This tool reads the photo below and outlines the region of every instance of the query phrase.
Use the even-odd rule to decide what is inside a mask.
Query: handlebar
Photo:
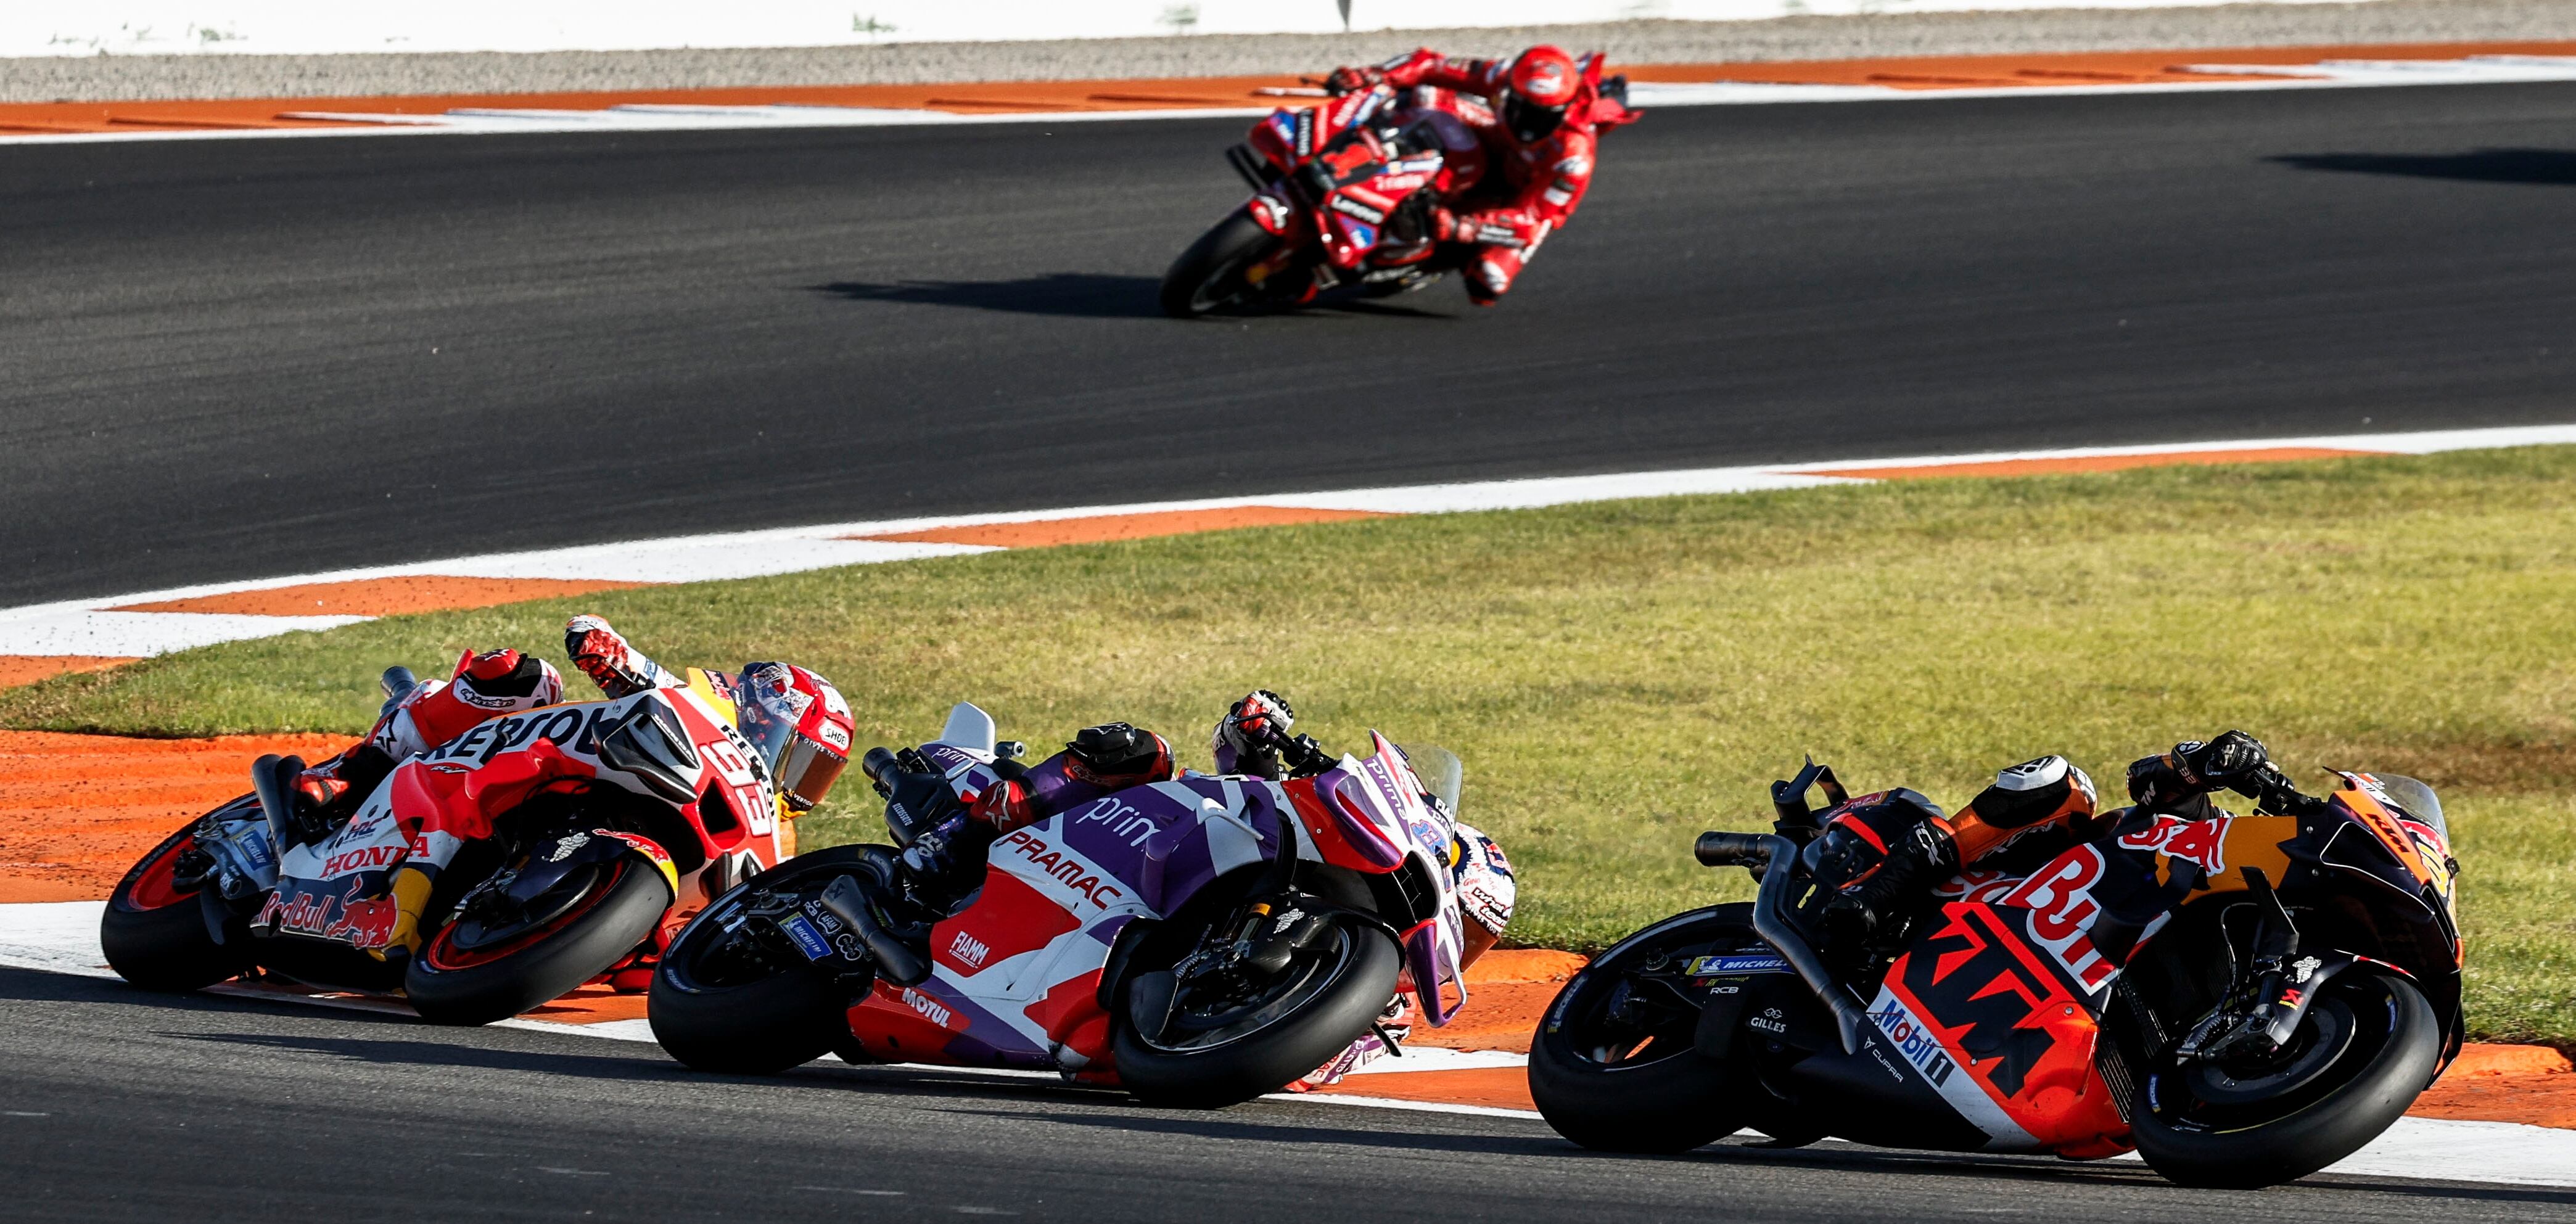
[[[1844,1053],[1859,1054],[1871,1023],[1859,999],[1833,976],[1788,914],[1798,886],[1793,868],[1798,856],[1798,846],[1785,835],[1703,832],[1693,847],[1700,862],[1712,866],[1741,865],[1763,867],[1752,916],[1755,932],[1781,956],[1834,1016]]]
[[[885,775],[898,767],[896,753],[882,746],[870,748],[862,757],[861,768],[870,781],[881,788],[887,784]]]
[[[1771,843],[1782,839],[1769,835],[1710,831],[1700,835],[1694,845],[1694,854],[1701,864],[1712,867],[1743,866],[1750,868],[1766,868],[1771,861],[1774,852]]]

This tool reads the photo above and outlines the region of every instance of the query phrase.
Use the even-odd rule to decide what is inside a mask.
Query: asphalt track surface
[[[1035,1080],[1000,1081],[908,1069],[817,1066],[767,1081],[691,1075],[647,1045],[512,1029],[440,1029],[383,1017],[214,998],[155,996],[112,981],[0,970],[0,1166],[7,1178],[0,1215],[15,1221],[202,1220],[913,1219],[987,1214],[1080,1221],[1633,1220],[2174,1220],[2391,1222],[2565,1220],[2576,1191],[2322,1178],[2259,1193],[2195,1191],[2165,1185],[2140,1166],[1890,1153],[1832,1144],[1783,1153],[1731,1143],[1674,1159],[1583,1154],[1534,1121],[1264,1101],[1215,1114],[1139,1108],[1116,1094]]]
[[[1219,156],[1240,119],[602,136],[438,136],[6,147],[0,163],[0,606],[350,566],[721,529],[1428,481],[1849,457],[2566,421],[2575,374],[2575,85],[2521,85],[1666,109],[1610,139],[1595,193],[1502,309],[1471,311],[1453,284],[1377,307],[1187,325],[1155,316],[1152,289],[1167,260],[1242,196]]]

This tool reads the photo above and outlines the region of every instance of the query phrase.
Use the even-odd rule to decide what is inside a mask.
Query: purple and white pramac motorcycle
[[[893,930],[875,897],[894,852],[883,846],[843,846],[801,856],[760,874],[714,901],[671,944],[650,994],[655,1036],[674,1057],[698,1069],[737,1073],[779,1071],[833,1051],[850,1060],[1047,1069],[1087,1082],[1120,1085],[1150,1103],[1217,1108],[1281,1089],[1367,1033],[1400,987],[1416,991],[1429,1022],[1444,1025],[1464,1003],[1462,914],[1447,863],[1460,775],[1456,757],[1435,747],[1406,752],[1373,731],[1371,756],[1288,782],[1197,774],[1120,791],[1006,834],[993,847],[982,891],[962,911],[925,932]],[[998,779],[994,721],[979,708],[959,704],[940,738],[899,759],[879,748],[867,757],[895,843],[904,846]]]

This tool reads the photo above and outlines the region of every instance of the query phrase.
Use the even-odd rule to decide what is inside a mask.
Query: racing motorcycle
[[[993,846],[980,892],[954,916],[924,928],[900,928],[882,903],[897,853],[887,846],[841,846],[796,857],[721,896],[675,937],[655,974],[647,1011],[654,1034],[672,1056],[696,1069],[737,1074],[774,1073],[835,1051],[846,1060],[1053,1070],[1074,1081],[1119,1086],[1151,1104],[1218,1108],[1281,1089],[1368,1032],[1401,984],[1418,987],[1427,1020],[1445,1025],[1464,1003],[1462,915],[1447,866],[1459,772],[1455,756],[1434,748],[1404,751],[1373,731],[1371,756],[1287,782],[1193,774],[1120,791],[1006,834]],[[878,747],[861,762],[883,797],[892,840],[906,846],[1002,777],[994,767],[1022,750],[995,740],[993,719],[971,704],[958,704],[938,740],[898,754]]]
[[[1221,310],[1286,305],[1306,301],[1323,291],[1351,285],[1366,295],[1387,295],[1422,287],[1440,275],[1430,264],[1429,208],[1440,199],[1471,186],[1484,172],[1485,155],[1473,131],[1452,112],[1426,107],[1399,110],[1402,92],[1383,84],[1303,108],[1281,108],[1254,126],[1247,141],[1228,149],[1229,164],[1254,188],[1251,199],[1192,244],[1166,272],[1159,299],[1166,314],[1183,319]]]
[[[2164,1177],[2192,1186],[2255,1187],[2302,1178],[2358,1150],[2392,1124],[2460,1049],[2462,952],[2446,823],[2434,791],[2413,778],[2343,771],[2330,798],[2303,797],[2275,770],[2249,785],[2256,813],[2195,822],[2137,811],[2023,878],[1973,872],[1950,881],[1877,952],[1857,956],[1820,938],[1819,848],[1845,796],[1829,770],[1811,763],[1796,779],[1774,784],[1775,833],[1704,833],[1694,848],[1703,865],[1745,865],[1759,880],[1757,900],[1684,912],[1626,937],[1568,982],[1545,1014],[1528,1063],[1532,1096],[1552,1127],[1581,1145],[1608,1150],[1680,1152],[1749,1126],[1790,1147],[1830,1135],[1886,1147],[2050,1153],[2085,1160],[2135,1150]],[[1804,795],[1813,784],[1837,807],[1811,814]]]
[[[397,767],[338,827],[317,829],[297,810],[291,789],[306,763],[295,757],[261,756],[252,768],[254,789],[181,828],[141,858],[120,881],[104,911],[100,936],[110,966],[135,985],[188,991],[259,969],[321,987],[401,994],[427,1020],[476,1025],[513,1016],[649,954],[683,903],[691,908],[793,853],[793,834],[764,758],[739,731],[726,679],[689,668],[686,685],[605,701],[561,704],[493,719]],[[421,917],[419,953],[381,957],[396,924],[391,875],[437,836],[466,841],[435,881]],[[416,687],[406,668],[385,673],[388,712]],[[398,821],[396,796],[411,813],[435,805],[441,819]]]

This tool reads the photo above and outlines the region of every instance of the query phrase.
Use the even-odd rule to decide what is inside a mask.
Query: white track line
[[[2576,1131],[2503,1123],[2409,1118],[2327,1172],[2359,1176],[2576,1188]],[[112,979],[96,939],[102,901],[0,904],[0,965]],[[1278,1093],[1263,1100],[1539,1121],[1532,1111],[1351,1094]],[[1526,1065],[1525,1056],[1504,1052],[1425,1049],[1372,1064],[1359,1074]],[[213,990],[231,997],[402,1016],[410,1009],[390,999],[306,996],[227,984]],[[581,1025],[518,1018],[499,1022],[499,1027],[634,1042],[653,1041],[646,1020],[624,1020]],[[1053,1072],[895,1064],[895,1068],[979,1078],[1058,1080]]]
[[[0,145],[451,134],[457,135],[1048,123],[1257,117],[1269,113],[1266,107],[960,114],[933,110],[780,103],[763,106],[620,104],[597,110],[472,107],[431,115],[312,111],[282,112],[280,118],[329,120],[366,125],[346,128],[169,130],[0,136]],[[1784,84],[1763,82],[1635,83],[1630,98],[1642,109],[1685,106],[2050,97],[2078,95],[2313,89],[2576,81],[2576,57],[2487,55],[2448,60],[2329,60],[2307,65],[2193,64],[2188,68],[2219,78],[2208,81],[1910,89],[1881,85]]]
[[[150,656],[219,642],[335,627],[367,618],[343,616],[292,617],[113,611],[120,607],[286,587],[395,577],[526,578],[663,583],[729,579],[994,551],[978,545],[886,541],[864,538],[957,527],[1257,506],[1421,514],[1520,509],[1646,497],[1742,493],[1854,483],[1834,471],[2169,454],[2304,450],[2423,454],[2464,449],[2576,443],[2576,424],[2031,450],[1473,482],[1062,508],[1052,510],[855,522],[622,542],[273,577],[0,609],[0,655]]]

